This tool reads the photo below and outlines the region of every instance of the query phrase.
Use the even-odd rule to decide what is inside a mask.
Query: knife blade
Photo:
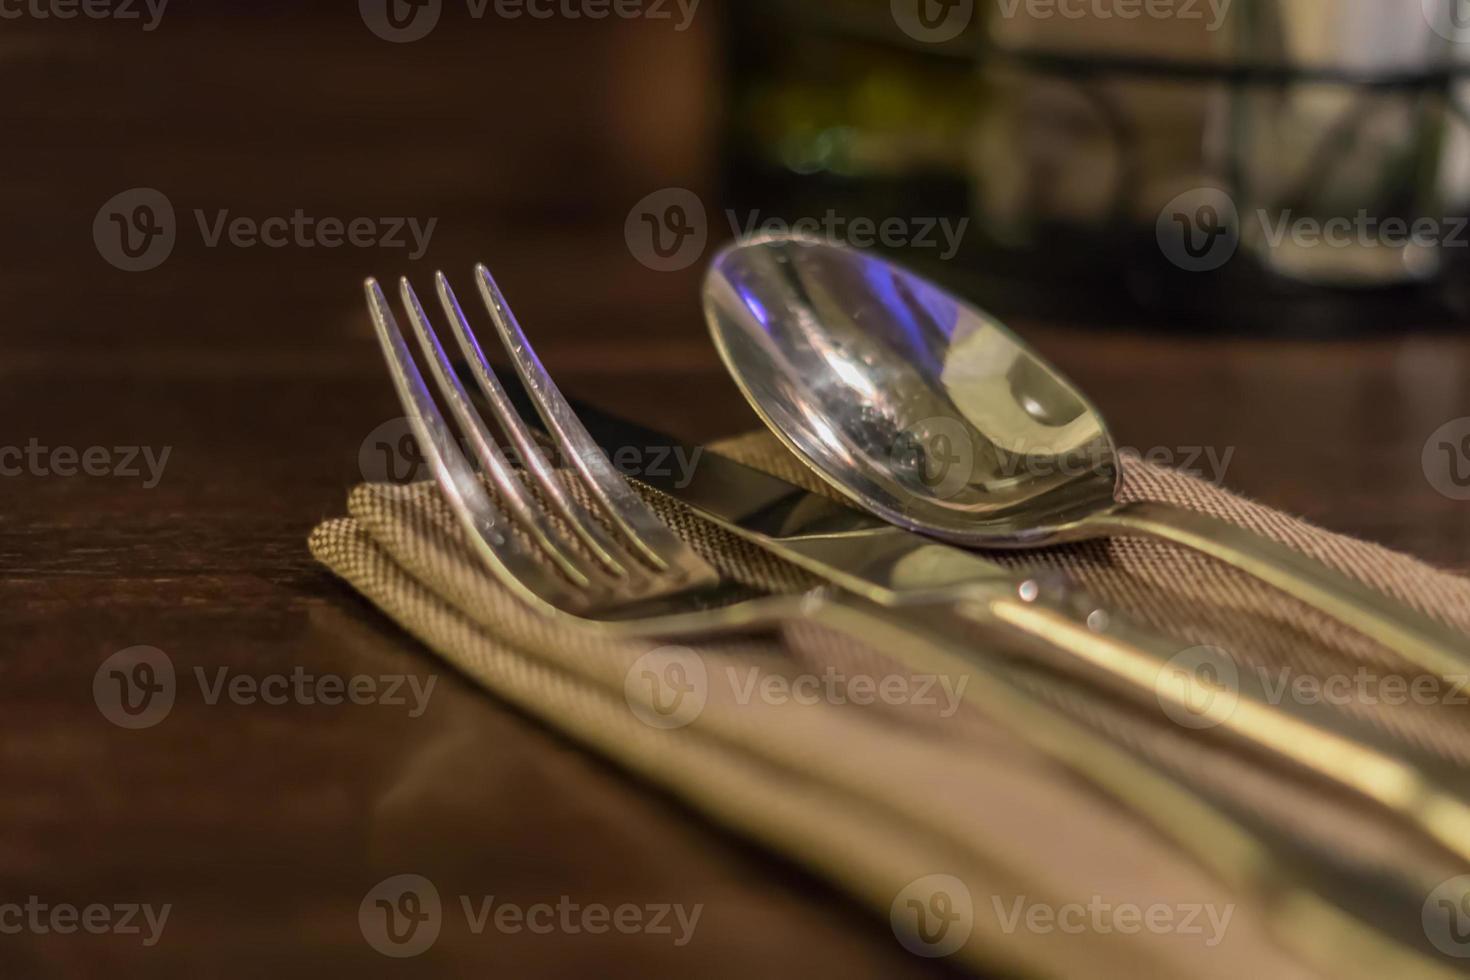
[[[701,447],[689,447],[665,435],[581,406],[577,409],[593,438],[625,474],[684,504],[712,523],[754,542],[810,572],[848,590],[885,604],[954,601],[980,590],[1015,591],[1019,583],[1015,572],[969,551],[919,535]],[[657,459],[680,459],[685,466],[643,465]]]

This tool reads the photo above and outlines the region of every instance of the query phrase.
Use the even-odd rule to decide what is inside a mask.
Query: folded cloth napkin
[[[349,517],[325,522],[310,537],[313,555],[428,647],[491,692],[580,740],[711,817],[834,881],[887,919],[897,941],[919,956],[948,957],[984,973],[1073,977],[1311,977],[1321,965],[1283,941],[1280,913],[1256,895],[1234,893],[1142,821],[958,700],[962,678],[917,675],[898,657],[804,623],[779,635],[682,644],[614,642],[539,617],[492,581],[469,548],[436,486],[359,485],[349,497]],[[1411,752],[1461,775],[1470,767],[1470,693],[1418,677],[1388,651],[1239,573],[1169,544],[1117,539],[997,559],[1024,569],[1057,568],[1107,602],[1178,640],[1181,650],[1207,644],[1224,650],[1243,670],[1258,670],[1285,698],[1316,699],[1389,734]],[[1464,870],[1372,809],[1153,712],[1110,700],[1037,663],[1020,674],[1035,693],[1175,775],[1240,820],[1361,873],[1394,873],[1432,884]],[[1282,541],[1470,633],[1470,582],[1385,549],[1326,532],[1178,473],[1129,460],[1121,497],[1167,501],[1210,513]],[[817,584],[805,574],[696,518],[677,503],[648,490],[653,507],[725,576],[765,592],[798,592]],[[772,438],[759,433],[711,449],[821,493],[824,487]],[[1386,910],[1409,942],[1450,942],[1420,923],[1421,908]]]

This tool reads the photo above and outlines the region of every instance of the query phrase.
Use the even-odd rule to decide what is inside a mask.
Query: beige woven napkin
[[[965,678],[917,676],[892,654],[800,624],[775,637],[685,645],[608,642],[540,620],[498,587],[478,565],[435,487],[364,485],[352,491],[348,517],[320,525],[310,540],[317,558],[440,656],[494,693],[568,733],[714,818],[825,875],[871,906],[915,955],[951,958],[986,973],[1071,977],[1315,977],[1273,934],[1270,909],[1217,883],[1142,822],[1000,730],[955,696]],[[1412,683],[1414,671],[1382,649],[1238,573],[1173,547],[1133,539],[1000,558],[1023,568],[1056,567],[1111,604],[1179,640],[1181,650],[1204,643],[1223,648],[1242,666],[1311,696],[1310,680],[1325,681],[1323,699],[1451,768],[1470,767],[1470,714],[1447,687],[1400,699],[1395,678]],[[1131,746],[1239,814],[1365,869],[1412,869],[1426,881],[1448,878],[1460,871],[1376,813],[1147,711],[1111,702],[1038,667],[1028,676],[1035,690],[1109,737]],[[1373,545],[1330,534],[1172,471],[1130,461],[1123,496],[1169,501],[1211,513],[1281,540],[1470,633],[1470,582]],[[707,524],[652,493],[654,507],[724,574],[762,591],[794,592],[815,584],[805,575]],[[762,433],[714,449],[820,492],[807,470]]]

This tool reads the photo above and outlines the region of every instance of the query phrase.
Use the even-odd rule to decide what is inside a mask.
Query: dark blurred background
[[[1431,433],[1463,412],[1464,209],[1470,172],[1454,5],[1393,0],[784,0],[451,2],[101,4],[97,20],[59,0],[29,0],[0,19],[5,226],[0,263],[8,309],[5,356],[16,431],[85,444],[114,437],[212,449],[175,455],[176,472],[147,498],[164,510],[255,488],[307,482],[324,502],[356,476],[362,440],[396,413],[359,303],[360,278],[491,266],[567,389],[690,439],[754,425],[705,339],[697,295],[704,262],[719,244],[746,230],[811,230],[891,253],[1005,317],[1093,395],[1127,446],[1235,446],[1231,485],[1328,524],[1455,561],[1466,553],[1402,513],[1460,513],[1426,478],[1421,456]],[[341,452],[339,468],[304,472],[289,443]],[[117,502],[80,481],[46,489]],[[1373,484],[1372,511],[1349,502]]]
[[[734,197],[809,209],[834,206],[845,214],[942,215],[972,219],[958,250],[914,250],[1004,313],[1039,313],[1172,330],[1317,335],[1441,326],[1464,322],[1470,154],[1462,78],[1470,23],[1453,1],[1311,0],[986,0],[979,2],[758,1],[739,5],[729,43],[733,110],[725,146]]]
[[[183,711],[146,736],[109,726],[89,694],[96,665],[125,646],[151,644],[189,667],[432,670],[430,659],[312,563],[304,539],[372,469],[372,452],[399,414],[361,302],[361,279],[491,266],[551,371],[569,394],[689,440],[710,440],[757,426],[708,343],[698,301],[703,264],[718,245],[746,229],[814,231],[893,254],[998,313],[1091,394],[1124,445],[1173,463],[1225,461],[1203,474],[1280,508],[1458,569],[1470,569],[1470,346],[1464,338],[1469,169],[1456,9],[1427,0],[1086,0],[648,0],[271,2],[0,0],[0,447],[149,447],[170,453],[157,479],[23,471],[0,480],[0,750],[9,777],[0,830],[0,893],[86,900],[159,895],[182,909],[167,942],[145,956],[118,937],[0,936],[0,976],[133,975],[320,974],[326,965],[376,977],[399,967],[364,947],[355,903],[381,877],[410,867],[528,901],[553,894],[719,899],[690,954],[603,938],[439,945],[423,971],[630,975],[945,975],[903,954],[869,916],[823,885],[727,837],[451,676],[424,720],[371,713]]]

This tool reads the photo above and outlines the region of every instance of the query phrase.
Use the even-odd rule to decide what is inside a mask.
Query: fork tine
[[[656,569],[666,572],[688,567],[689,547],[652,512],[623,476],[615,469],[576,416],[534,352],[488,269],[481,263],[475,269],[479,290],[515,369],[561,455],[569,461],[624,539]]]
[[[459,424],[483,470],[489,475],[511,513],[560,570],[580,586],[589,585],[593,573],[579,556],[564,547],[560,534],[545,518],[540,508],[528,499],[526,489],[514,473],[487,426],[471,403],[468,394],[457,376],[408,279],[404,276],[400,281],[400,293],[412,327],[426,358],[441,395]]]
[[[584,604],[581,590],[563,584],[527,555],[511,533],[511,524],[496,506],[456,444],[454,435],[439,411],[407,345],[377,280],[370,278],[363,284],[371,317],[397,394],[423,453],[469,541],[499,582],[534,605],[573,608]]]
[[[503,387],[480,347],[446,277],[441,271],[435,276],[438,294],[458,344],[495,419],[512,443],[525,468],[552,507],[607,570],[620,577],[628,576],[637,563],[608,536],[586,510],[566,492],[535,440],[529,428],[511,403]]]

